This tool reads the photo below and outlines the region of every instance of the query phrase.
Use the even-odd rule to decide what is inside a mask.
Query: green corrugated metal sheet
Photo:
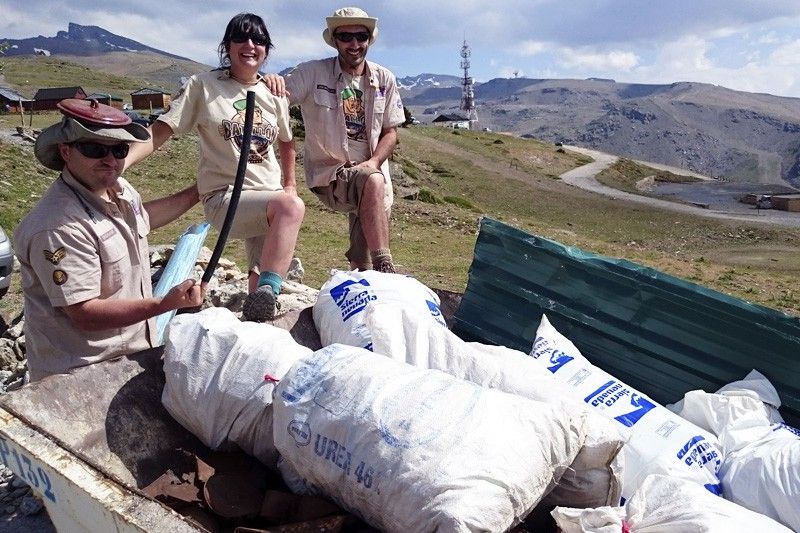
[[[754,367],[768,377],[778,390],[784,405],[782,412],[788,423],[800,426],[800,319],[723,294],[628,261],[599,256],[524,232],[497,221],[483,218],[469,275],[468,285],[455,318],[454,330],[464,338],[508,346],[526,352],[530,350],[542,313],[596,365],[662,403],[676,402],[688,390],[703,389],[712,393],[723,384],[741,379]]]

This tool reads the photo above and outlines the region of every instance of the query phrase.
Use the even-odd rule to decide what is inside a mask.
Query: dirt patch
[[[711,250],[706,254],[708,259],[725,265],[749,267],[757,266],[767,270],[784,273],[800,273],[800,250],[795,247],[780,246],[764,244],[753,244],[753,245],[730,247]]]

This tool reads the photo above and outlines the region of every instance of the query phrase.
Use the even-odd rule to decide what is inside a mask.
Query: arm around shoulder
[[[126,169],[146,158],[166,142],[173,134],[172,128],[167,124],[161,120],[157,120],[149,126],[148,130],[151,134],[151,138],[145,142],[139,142],[131,143],[129,152],[126,158],[124,168]]]

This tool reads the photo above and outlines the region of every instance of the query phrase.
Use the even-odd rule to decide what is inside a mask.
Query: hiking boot
[[[390,259],[385,259],[374,265],[374,270],[384,273],[396,273],[395,267],[393,263]]]
[[[242,319],[246,321],[263,322],[274,319],[280,307],[271,285],[261,285],[253,292],[248,295],[243,305],[242,312]]]

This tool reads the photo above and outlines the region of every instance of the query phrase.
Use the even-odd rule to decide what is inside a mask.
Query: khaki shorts
[[[336,211],[348,213],[349,223],[349,235],[350,247],[345,254],[346,258],[352,263],[358,266],[368,268],[372,264],[368,248],[358,214],[358,210],[366,181],[369,176],[376,173],[382,174],[379,169],[367,167],[342,167],[337,172],[336,179],[326,186],[311,189],[326,206]],[[387,221],[391,214],[391,207],[386,207]],[[385,180],[387,189],[391,192],[391,183]]]
[[[248,259],[249,271],[260,272],[259,267],[264,240],[269,226],[266,213],[267,206],[271,200],[284,192],[280,190],[273,191],[261,190],[242,190],[237,206],[236,213],[229,232],[229,236],[234,238],[243,239],[245,243],[245,251]],[[233,187],[229,185],[226,190],[211,194],[205,197],[203,202],[205,217],[218,231],[222,228],[230,202]]]

